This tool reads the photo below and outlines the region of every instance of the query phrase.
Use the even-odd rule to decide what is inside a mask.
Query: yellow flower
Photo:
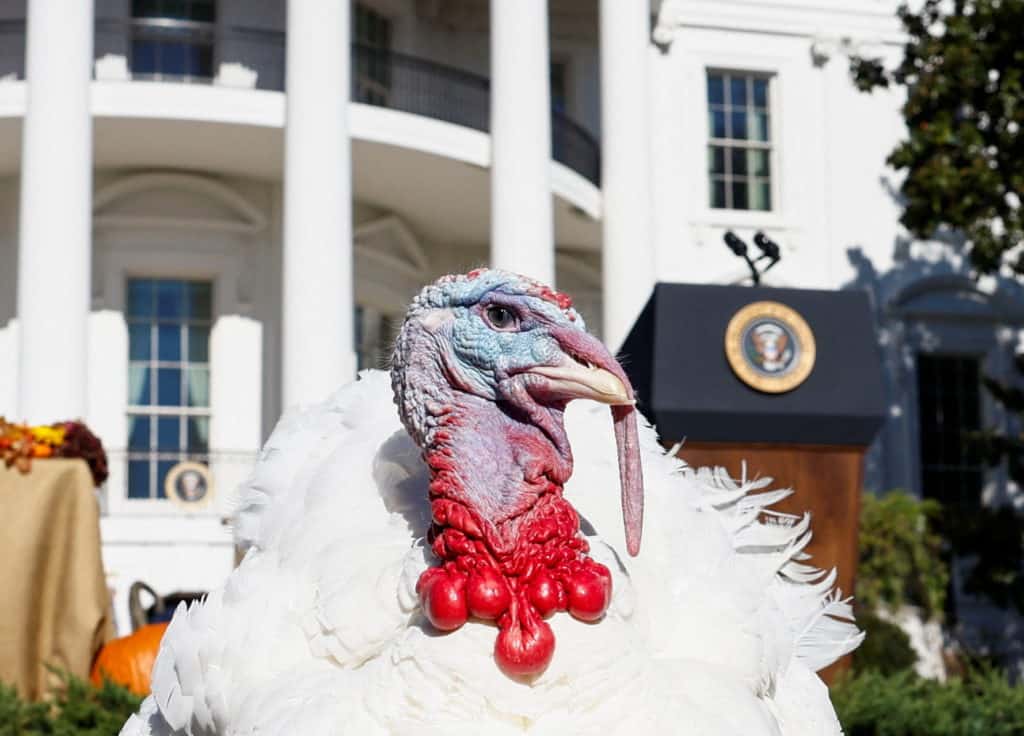
[[[64,442],[65,432],[63,428],[57,428],[48,426],[31,427],[31,432],[35,441],[51,445],[55,447],[59,446]]]

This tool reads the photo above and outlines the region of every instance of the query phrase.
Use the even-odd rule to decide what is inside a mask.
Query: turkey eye
[[[499,306],[489,306],[486,311],[487,319],[496,330],[515,328],[517,324],[517,319],[515,314],[509,309]]]

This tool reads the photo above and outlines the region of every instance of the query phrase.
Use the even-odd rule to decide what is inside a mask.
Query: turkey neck
[[[506,550],[514,543],[519,519],[531,509],[544,494],[561,491],[572,470],[572,458],[566,441],[560,450],[545,431],[530,422],[523,412],[504,402],[498,403],[453,390],[446,401],[428,408],[434,426],[425,437],[424,455],[431,472],[431,500],[445,499],[465,506],[483,527],[480,532]],[[548,413],[546,424],[557,423],[556,430],[562,430],[562,412],[560,408],[541,408]]]

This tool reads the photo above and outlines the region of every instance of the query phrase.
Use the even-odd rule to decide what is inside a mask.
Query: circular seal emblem
[[[759,301],[743,307],[730,320],[725,333],[725,350],[730,367],[743,382],[756,390],[768,393],[782,393],[797,388],[810,374],[815,364],[816,348],[813,332],[801,315],[786,305],[771,301]]]
[[[180,462],[171,469],[166,476],[164,490],[167,498],[178,505],[193,508],[205,506],[212,499],[213,493],[212,483],[208,467],[202,464],[194,462]]]

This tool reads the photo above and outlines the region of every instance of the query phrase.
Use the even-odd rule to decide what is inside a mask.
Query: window
[[[709,144],[708,157],[711,208],[767,211],[772,209],[771,140],[769,101],[771,81],[767,76],[731,72],[707,71],[707,89],[709,116]]]
[[[132,74],[138,77],[210,80],[214,75],[214,48],[216,13],[215,0],[132,0],[131,63]]]
[[[390,52],[392,37],[392,24],[390,19],[361,3],[354,3],[353,14],[357,52],[354,59],[354,81],[353,100],[360,102],[386,107],[391,86],[391,76],[392,62]]]
[[[971,356],[950,356],[918,355],[917,370],[922,478],[922,493],[925,497],[934,498],[953,510],[978,508],[983,482],[983,466],[978,453],[968,442],[968,434],[981,428],[979,359]]]
[[[566,114],[568,105],[568,67],[566,61],[552,61],[549,66],[551,105],[552,111],[558,114]]]
[[[164,479],[173,465],[185,460],[207,463],[209,458],[210,396],[209,336],[212,319],[212,286],[211,282],[159,279],[128,279],[126,314],[129,334],[128,459],[128,499],[158,499],[164,497]]]

